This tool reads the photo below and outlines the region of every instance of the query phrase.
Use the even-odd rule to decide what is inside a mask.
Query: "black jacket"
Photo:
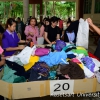
[[[64,35],[64,42],[69,42],[69,41],[68,37],[66,33],[67,31],[70,32],[74,31],[75,35],[75,38],[73,42],[76,43],[77,31],[78,33],[79,20],[72,22],[70,26],[65,30]]]

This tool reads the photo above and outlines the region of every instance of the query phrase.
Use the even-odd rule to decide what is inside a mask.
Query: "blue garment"
[[[75,33],[73,31],[72,33],[66,32],[67,36],[68,36],[69,42],[73,42],[75,38]]]
[[[80,60],[84,63],[84,64],[90,71],[94,72],[95,64],[92,59],[93,58],[91,58],[88,56],[85,57]]]
[[[44,62],[50,67],[55,66],[53,65],[63,64],[67,64],[66,60],[67,58],[67,54],[63,51],[59,52],[51,52],[47,55],[42,57],[41,56],[39,62]]]
[[[56,71],[50,71],[49,74],[49,79],[54,80],[56,79]]]
[[[4,32],[2,40],[2,45],[4,50],[5,50],[4,55],[7,56],[11,56],[17,51],[6,51],[5,49],[11,47],[17,47],[18,45],[19,40],[20,41],[18,37],[16,32],[15,32],[11,34],[10,35],[10,31],[9,33],[8,30]]]

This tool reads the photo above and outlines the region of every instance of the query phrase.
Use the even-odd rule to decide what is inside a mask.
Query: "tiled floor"
[[[96,45],[92,42],[94,42],[94,39],[90,37],[89,40],[89,52],[94,53],[94,52],[96,49],[97,45]]]

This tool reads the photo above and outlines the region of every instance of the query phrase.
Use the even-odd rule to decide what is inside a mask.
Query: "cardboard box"
[[[17,83],[11,84],[4,82],[1,80],[0,83],[0,95],[1,95],[9,99],[18,99],[31,98],[40,97],[49,96],[50,94],[50,81],[39,81],[33,82]],[[100,85],[97,81],[97,79],[93,78],[95,79],[88,79],[78,80],[74,80],[74,89],[73,89],[75,94],[80,93],[88,93],[100,91]],[[63,83],[63,80],[62,81]],[[66,81],[67,83],[67,80]]]

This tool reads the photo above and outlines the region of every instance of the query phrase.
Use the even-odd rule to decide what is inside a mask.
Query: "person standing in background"
[[[5,30],[0,23],[0,45],[2,45],[2,36]]]
[[[37,22],[36,18],[31,18],[29,22],[29,24],[30,25],[26,26],[25,31],[26,39],[33,42],[35,44],[37,44],[37,39],[39,36],[39,30],[37,26]]]
[[[50,19],[46,18],[45,20],[45,24],[42,24],[40,28],[40,37],[44,37],[45,29],[46,26],[50,25]]]
[[[26,40],[26,37],[24,33],[25,27],[24,23],[21,21],[20,17],[17,18],[17,20],[16,31],[18,34],[19,32],[22,40]]]
[[[58,26],[57,27],[58,22],[58,18],[54,16],[54,18],[53,16],[50,20],[51,24],[47,26],[46,25],[45,32],[44,38],[45,38],[44,44],[52,44],[58,39],[60,39],[60,30]]]
[[[60,36],[62,36],[63,28],[63,19],[62,21],[59,17],[58,20],[58,26],[60,29]]]
[[[93,23],[91,19],[92,18],[88,18],[87,20],[89,24],[89,27],[92,32],[96,32],[99,36],[100,34],[100,28],[99,28],[95,25]],[[100,39],[99,39],[97,47],[95,51],[94,55],[100,59]]]

